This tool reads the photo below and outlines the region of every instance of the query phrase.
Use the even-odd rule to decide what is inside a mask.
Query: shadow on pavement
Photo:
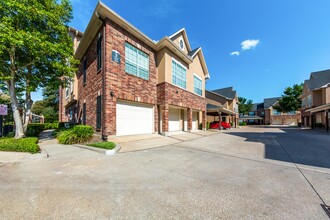
[[[291,159],[298,164],[320,167],[325,168],[330,168],[330,134],[322,131],[318,132],[318,131],[305,130],[298,128],[289,128],[277,127],[278,132],[256,132],[256,130],[239,132],[230,132],[226,134],[245,138],[245,141],[262,143],[265,147],[264,154],[264,158],[287,162],[292,162]]]

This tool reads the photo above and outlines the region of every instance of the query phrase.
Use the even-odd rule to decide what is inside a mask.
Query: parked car
[[[219,129],[219,121],[214,121],[210,123],[210,129]],[[225,122],[221,121],[221,129],[230,129],[231,127],[230,123]]]

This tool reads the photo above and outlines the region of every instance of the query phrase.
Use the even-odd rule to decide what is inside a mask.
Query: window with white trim
[[[198,94],[198,95],[202,96],[202,80],[198,77],[195,75],[194,76],[194,93]]]
[[[149,78],[149,56],[135,47],[130,44],[126,42],[125,45],[125,71],[130,74],[140,77],[140,78],[148,80]]]
[[[173,59],[172,62],[172,82],[173,84],[178,86],[184,89],[186,89],[186,68],[178,62]]]
[[[307,98],[307,107],[311,107],[312,105],[312,97],[310,94]]]

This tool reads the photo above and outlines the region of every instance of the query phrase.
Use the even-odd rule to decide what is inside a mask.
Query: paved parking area
[[[320,204],[330,204],[330,134],[290,128],[268,128],[246,127],[198,137],[187,141],[180,141],[174,138],[176,142],[163,146],[120,153],[111,157],[85,149],[54,144],[46,147],[50,155],[49,159],[44,159],[14,163],[0,163],[0,219],[329,219]]]

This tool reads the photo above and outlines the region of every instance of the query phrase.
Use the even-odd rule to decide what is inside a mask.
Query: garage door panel
[[[287,125],[296,126],[297,124],[297,119],[287,119],[285,123]]]
[[[197,130],[198,128],[198,112],[193,112],[192,117],[192,130]]]
[[[117,102],[116,117],[116,123],[117,133],[116,131],[117,136],[125,135],[146,134],[153,133],[153,121],[154,115],[153,106],[149,105],[145,105],[140,103],[128,102]]]
[[[280,119],[275,119],[272,121],[272,125],[282,125],[282,120]]]
[[[180,109],[172,108],[170,108],[169,111],[169,131],[179,131],[180,129]]]

